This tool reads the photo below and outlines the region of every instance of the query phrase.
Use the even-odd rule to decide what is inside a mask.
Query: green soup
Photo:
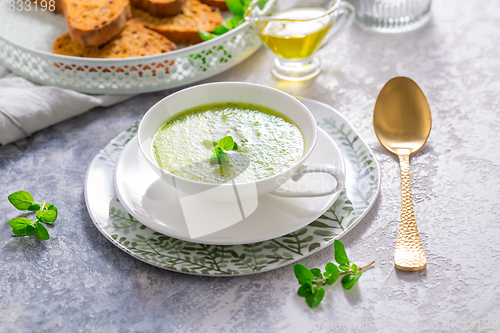
[[[301,131],[291,120],[271,109],[257,105],[245,103],[219,103],[200,106],[187,110],[164,123],[156,133],[153,142],[153,152],[156,160],[161,167],[171,173],[187,179],[208,183],[225,183],[234,179],[235,183],[243,183],[266,178],[281,173],[293,165],[304,155],[304,141]],[[227,152],[229,159],[229,164],[223,173],[219,165],[211,165],[209,161],[212,151],[206,148],[202,143],[205,139],[216,141],[226,136],[231,136],[238,145],[238,149]]]

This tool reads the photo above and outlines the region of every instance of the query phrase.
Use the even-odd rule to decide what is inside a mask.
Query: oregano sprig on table
[[[305,266],[297,263],[294,267],[294,272],[301,286],[298,290],[298,295],[305,298],[308,305],[312,308],[317,307],[323,299],[325,292],[323,285],[331,285],[338,280],[341,275],[343,275],[341,282],[344,289],[349,290],[354,286],[361,276],[363,271],[373,265],[375,261],[363,267],[359,267],[348,259],[344,246],[340,241],[334,240],[335,260],[339,265],[338,266],[331,262],[326,264],[324,274],[317,268],[309,269]]]
[[[47,230],[42,223],[49,224],[53,224],[57,220],[58,210],[54,205],[44,202],[35,202],[31,194],[26,191],[18,191],[9,195],[8,198],[9,201],[17,210],[35,212],[36,219],[32,220],[25,217],[20,217],[10,220],[8,223],[12,230],[12,236],[25,236],[33,234],[40,240],[48,240],[50,237]]]

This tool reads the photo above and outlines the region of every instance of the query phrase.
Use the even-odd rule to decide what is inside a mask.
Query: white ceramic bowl
[[[319,166],[307,166],[305,163],[316,143],[317,135],[317,126],[311,113],[300,101],[286,93],[276,89],[256,84],[237,82],[223,82],[199,85],[182,90],[166,97],[154,105],[144,116],[139,126],[138,133],[139,146],[149,164],[160,177],[178,190],[189,195],[201,195],[210,200],[225,201],[234,201],[235,197],[243,200],[270,193],[282,196],[297,197],[330,195],[342,189],[345,177],[344,171],[325,165]],[[152,145],[154,136],[158,129],[169,119],[186,110],[200,105],[227,102],[238,102],[258,104],[275,110],[286,116],[294,122],[302,132],[305,142],[305,149],[302,158],[291,167],[279,174],[252,182],[235,184],[213,184],[190,180],[170,173],[159,166],[154,159]],[[327,172],[337,179],[337,186],[330,191],[322,192],[305,191],[301,192],[293,192],[280,187],[290,179],[297,181],[305,174],[311,172]]]

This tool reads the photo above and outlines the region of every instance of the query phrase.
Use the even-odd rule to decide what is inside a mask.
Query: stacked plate
[[[122,250],[145,262],[166,269],[201,275],[226,275],[249,274],[275,269],[299,260],[329,245],[337,238],[349,231],[365,216],[377,197],[380,185],[380,170],[373,153],[356,132],[338,112],[327,105],[312,100],[300,99],[314,116],[320,128],[317,143],[307,162],[314,163],[325,163],[333,161],[346,169],[346,180],[344,190],[336,195],[312,198],[285,198],[267,194],[258,197],[258,208],[242,221],[228,228],[193,239],[189,235],[180,203],[175,191],[166,184],[150,169],[139,150],[139,146],[136,138],[138,123],[121,133],[102,149],[89,166],[85,183],[85,195],[90,216],[101,233]],[[308,182],[323,184],[328,181],[328,176],[318,174],[304,177]]]

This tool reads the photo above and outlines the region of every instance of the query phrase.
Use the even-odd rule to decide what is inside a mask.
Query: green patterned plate
[[[115,162],[123,148],[137,133],[137,122],[108,143],[97,155],[89,166],[85,183],[85,196],[89,213],[98,230],[115,245],[127,253],[147,263],[162,268],[186,273],[202,275],[240,275],[272,270],[297,261],[332,244],[333,240],[348,232],[365,216],[377,197],[380,185],[380,171],[377,161],[369,148],[356,132],[337,111],[325,104],[305,99],[300,99],[310,110],[320,126],[331,136],[340,148],[345,160],[347,175],[344,189],[339,197],[327,212],[304,228],[278,238],[252,244],[232,245],[211,245],[189,242],[170,237],[154,231],[143,225],[128,214],[117,199],[113,185],[113,173]]]

